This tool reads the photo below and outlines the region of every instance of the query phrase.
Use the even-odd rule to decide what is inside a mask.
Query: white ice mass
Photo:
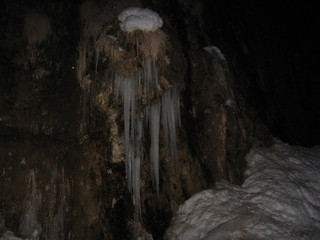
[[[115,94],[117,100],[121,99],[123,104],[124,120],[124,143],[126,163],[126,172],[129,190],[132,194],[136,212],[140,214],[141,210],[140,195],[140,166],[143,160],[144,147],[143,136],[147,136],[144,132],[144,127],[149,127],[150,151],[150,170],[155,189],[159,194],[159,136],[162,129],[167,148],[169,149],[173,159],[175,161],[177,156],[176,133],[177,128],[180,124],[179,91],[175,88],[165,91],[161,97],[158,91],[159,87],[158,70],[155,61],[148,57],[145,61],[145,65],[142,71],[131,77],[127,77],[116,75],[114,80]],[[141,98],[139,102],[139,95],[144,92],[150,96],[153,95],[156,97],[145,106],[141,104]]]
[[[170,226],[166,232],[166,239],[187,240],[204,239],[209,240],[228,239],[279,239],[283,240],[312,239],[320,239],[320,147],[307,148],[290,146],[279,141],[270,148],[256,148],[251,150],[246,159],[248,164],[247,177],[244,183],[240,186],[233,185],[224,181],[218,183],[214,189],[206,190],[194,195],[184,203],[180,207]]]
[[[163,21],[159,14],[151,10],[146,8],[144,9],[135,7],[131,7],[124,10],[118,15],[118,19],[120,22],[120,27],[122,31],[127,32],[131,32],[136,30],[140,30],[148,32],[149,31],[154,31],[162,27],[163,23]]]

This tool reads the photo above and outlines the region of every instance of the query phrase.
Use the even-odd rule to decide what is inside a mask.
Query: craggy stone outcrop
[[[241,183],[245,167],[244,156],[252,143],[268,142],[270,135],[263,125],[259,123],[238,89],[236,78],[230,70],[229,61],[216,49],[204,50],[206,35],[202,30],[202,24],[198,17],[201,12],[201,4],[194,6],[188,2],[179,5],[180,1],[160,2],[155,1],[137,2],[135,6],[154,8],[164,20],[164,27],[157,32],[145,33],[140,31],[129,34],[121,31],[117,17],[120,11],[129,6],[127,1],[72,2],[35,5],[27,3],[20,5],[14,1],[6,1],[2,20],[0,45],[1,49],[0,144],[0,210],[6,222],[6,227],[18,235],[28,236],[34,232],[25,230],[25,218],[31,219],[33,231],[43,239],[133,239],[138,236],[145,238],[151,233],[154,239],[161,239],[179,205],[194,193],[214,185],[216,180],[225,179],[234,183]],[[144,157],[141,162],[141,219],[137,214],[133,200],[127,185],[124,149],[124,116],[121,101],[117,102],[114,83],[116,75],[130,77],[135,74],[136,67],[143,69],[144,59],[150,56],[158,68],[159,86],[159,96],[172,89],[178,89],[180,93],[181,123],[177,130],[177,160],[173,159],[166,145],[163,130],[160,131],[160,167],[159,194],[155,190],[150,167],[149,153],[150,139],[146,133],[143,138],[144,146]],[[149,93],[141,92],[139,99],[141,109],[156,99],[156,92]],[[170,15],[173,9],[176,16]]]

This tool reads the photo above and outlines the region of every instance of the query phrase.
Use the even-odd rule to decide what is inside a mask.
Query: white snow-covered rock
[[[163,23],[163,21],[159,14],[151,10],[146,8],[144,9],[142,8],[132,7],[124,10],[118,15],[118,19],[120,22],[120,27],[122,31],[127,32],[131,32],[136,30],[140,30],[148,32],[149,31],[154,31],[162,27]]]
[[[215,240],[220,239],[280,239],[284,240],[311,239],[320,239],[320,147],[311,148],[293,147],[278,141],[272,148],[254,148],[247,156],[248,168],[246,172],[247,178],[241,186],[233,185],[224,181],[218,183],[214,189],[206,190],[194,195],[184,203],[180,207],[170,226],[166,232],[166,239],[186,240],[197,239]]]
[[[24,240],[21,238],[19,238],[14,235],[14,233],[7,229],[5,225],[5,221],[0,211],[0,240]]]
[[[221,60],[226,61],[226,59],[224,55],[218,47],[214,46],[206,46],[208,47],[204,47],[203,49],[211,54],[214,52],[216,53]]]
[[[24,239],[15,236],[13,232],[9,231],[5,232],[1,237],[0,235],[0,240],[22,240]]]

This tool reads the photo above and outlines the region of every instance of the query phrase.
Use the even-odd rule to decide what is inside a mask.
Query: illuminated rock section
[[[154,187],[159,194],[159,142],[160,130],[162,129],[165,142],[173,158],[176,159],[176,124],[180,122],[179,97],[178,90],[174,87],[164,86],[159,80],[160,63],[165,56],[166,44],[166,35],[159,29],[164,23],[158,14],[148,9],[132,8],[128,8],[121,12],[118,18],[121,21],[120,26],[121,30],[126,33],[127,37],[133,40],[133,49],[138,51],[132,55],[131,67],[119,65],[119,69],[126,67],[125,71],[120,71],[115,68],[115,76],[114,83],[117,99],[121,98],[123,104],[124,118],[124,144],[126,163],[127,178],[129,191],[133,194],[133,199],[136,211],[139,215],[141,210],[140,201],[140,165],[143,159],[143,154],[144,150],[148,145],[144,143],[143,139],[150,139],[150,169]],[[149,136],[143,133],[144,129],[149,129]],[[122,47],[116,48],[123,50],[122,54],[126,54]],[[137,60],[141,57],[141,61]]]

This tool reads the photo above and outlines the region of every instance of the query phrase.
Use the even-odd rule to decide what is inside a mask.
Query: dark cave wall
[[[53,6],[39,7],[43,13],[50,15],[50,17],[55,17],[55,21],[50,20],[52,31],[47,38],[45,43],[33,44],[28,42],[28,37],[24,32],[25,15],[28,8],[36,7],[29,4],[20,4],[12,2],[7,4],[1,9],[3,12],[1,25],[2,29],[1,46],[1,71],[2,75],[1,82],[1,111],[2,115],[1,124],[18,128],[37,134],[53,135],[57,138],[65,139],[68,138],[75,138],[77,135],[77,114],[79,93],[76,80],[74,74],[73,66],[75,61],[77,44],[75,40],[78,38],[78,33],[74,31],[74,25],[77,25],[75,21],[71,21],[65,17],[69,12],[71,15],[74,9],[72,5],[66,6],[63,10],[57,6]],[[61,22],[68,22],[72,22],[68,25],[62,25]]]
[[[316,141],[316,130],[310,135],[318,117],[312,114],[317,106],[311,104],[315,99],[306,98],[304,94],[317,92],[313,81],[303,81],[311,78],[307,68],[308,62],[301,61],[302,49],[296,47],[299,43],[293,29],[288,37],[283,30],[287,25],[273,27],[281,17],[281,10],[285,7],[280,5],[274,21],[271,16],[264,18],[259,14],[265,6],[240,4],[230,5],[221,2],[203,1],[136,1],[134,5],[148,7],[158,12],[165,22],[162,29],[169,39],[170,47],[168,51],[172,64],[163,68],[161,74],[165,75],[169,84],[178,85],[181,91],[181,126],[178,130],[178,155],[176,170],[162,140],[160,150],[160,195],[153,190],[148,157],[143,160],[141,196],[142,218],[140,223],[136,222],[133,203],[127,187],[122,141],[123,135],[123,114],[120,106],[116,107],[109,71],[102,60],[98,63],[96,72],[93,52],[95,41],[94,37],[84,38],[84,25],[79,12],[80,3],[76,1],[46,3],[6,1],[1,15],[0,62],[1,75],[0,114],[1,157],[0,164],[3,173],[0,177],[0,211],[5,218],[7,227],[18,234],[20,218],[26,204],[30,176],[34,174],[38,190],[42,196],[37,218],[42,226],[42,239],[132,239],[145,231],[153,234],[154,239],[160,239],[180,204],[194,193],[213,186],[215,181],[224,179],[237,184],[242,183],[245,166],[244,156],[252,144],[271,144],[271,135],[263,123],[267,124],[274,135],[295,143],[311,143],[301,141],[305,135]],[[44,42],[32,44],[24,32],[25,13],[30,8],[48,17],[51,25],[51,30]],[[122,9],[134,3],[126,1],[99,1],[97,6],[110,14],[99,30],[118,34],[119,28],[116,17]],[[86,81],[81,86],[77,74],[82,43],[86,44]],[[222,51],[227,60],[222,60],[217,53],[204,51],[203,47],[216,44]],[[145,148],[145,156],[149,155]]]
[[[254,4],[244,1],[231,4],[227,1],[204,1],[207,6],[204,10],[203,18],[210,23],[205,25],[204,30],[208,35],[209,39],[221,47],[228,58],[230,66],[237,80],[239,89],[246,98],[246,105],[250,105],[257,112],[257,117],[269,127],[273,135],[291,144],[299,144],[310,146],[319,143],[319,130],[318,126],[319,118],[318,110],[319,106],[318,102],[319,83],[315,80],[316,58],[315,50],[316,42],[313,31],[317,28],[315,16],[317,7],[313,4],[306,4],[302,2],[295,2],[283,1],[276,4],[268,2]]]

